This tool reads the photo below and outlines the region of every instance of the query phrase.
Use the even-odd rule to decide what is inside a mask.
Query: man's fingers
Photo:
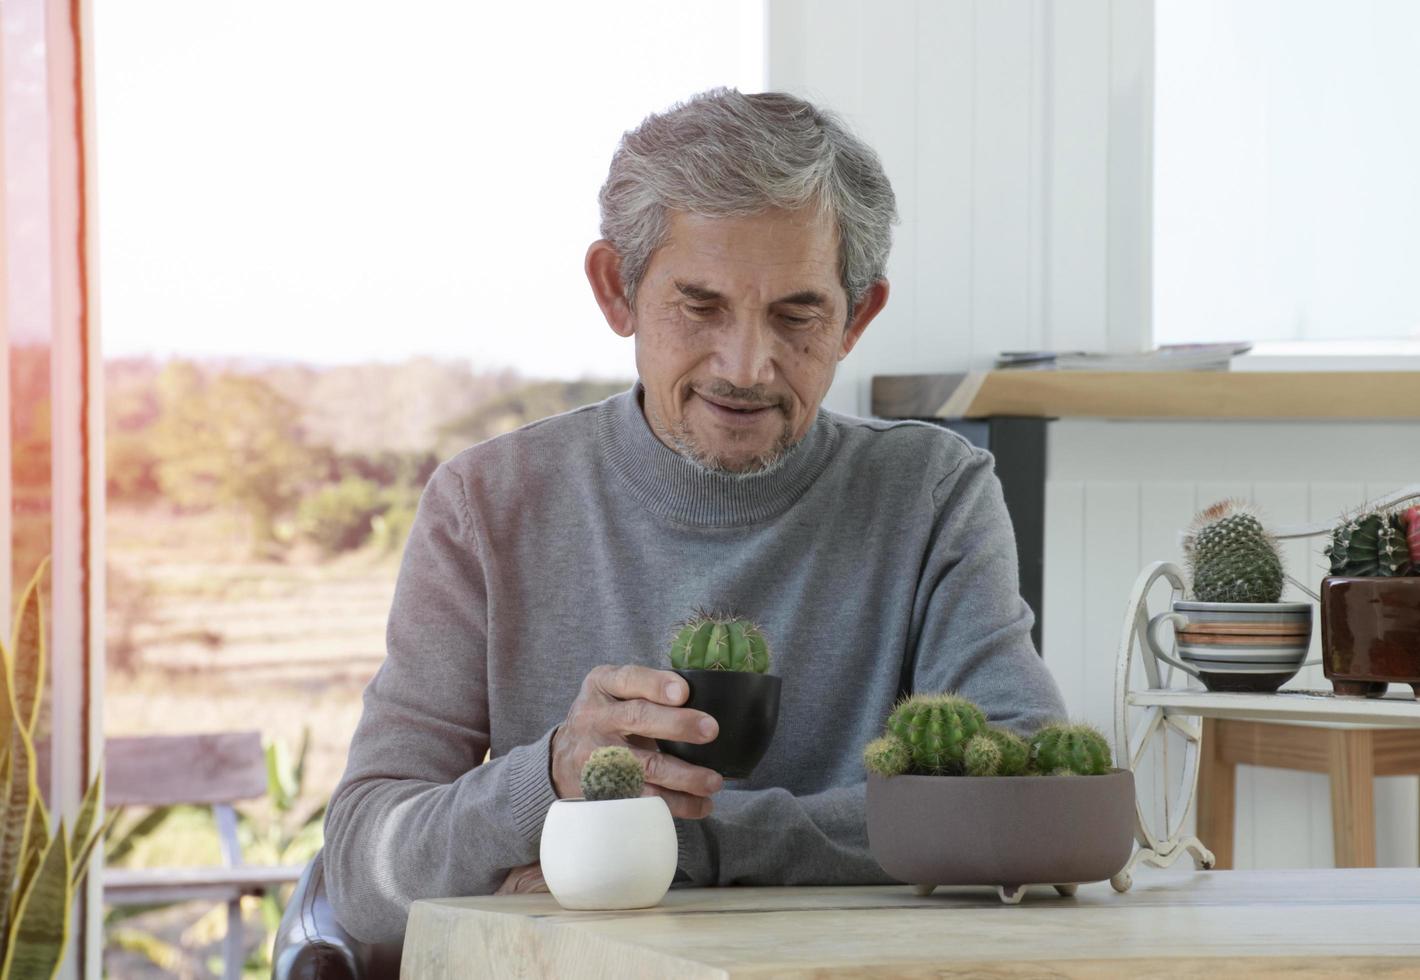
[[[714,718],[702,712],[656,704],[648,700],[637,699],[612,702],[607,708],[606,730],[622,735],[635,735],[701,744],[711,741],[718,736],[718,726]]]
[[[685,794],[648,783],[646,787],[648,791],[647,795],[659,795],[665,800],[673,816],[688,819],[703,819],[713,811],[713,802],[705,797]]]
[[[646,782],[683,794],[704,797],[709,796],[723,788],[724,780],[719,774],[710,769],[694,765],[664,753],[633,748],[632,752],[644,765]]]
[[[593,669],[588,678],[598,690],[609,697],[621,700],[641,699],[670,706],[682,704],[688,696],[688,687],[684,679],[672,671],[637,665],[604,666]]]
[[[514,894],[536,892],[546,892],[548,889],[542,875],[540,861],[534,863],[513,868],[509,872],[502,884],[493,894],[497,895]]]

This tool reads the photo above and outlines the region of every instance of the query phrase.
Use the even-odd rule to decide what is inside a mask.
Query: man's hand
[[[493,894],[497,895],[548,892],[549,890],[542,875],[540,861],[513,868],[509,872],[504,881]]]
[[[718,734],[718,725],[710,715],[695,710],[675,707],[689,697],[686,681],[675,672],[634,665],[598,666],[588,673],[564,723],[555,731],[551,748],[553,786],[559,798],[580,797],[580,771],[593,750],[608,745],[626,745],[645,765],[647,791],[664,798],[674,816],[695,819],[709,815],[712,805],[708,797],[724,786],[720,774],[657,751],[654,738],[697,743],[711,742]]]

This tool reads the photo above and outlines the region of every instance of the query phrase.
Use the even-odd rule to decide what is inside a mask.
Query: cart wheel
[[[1132,875],[1127,872],[1122,872],[1110,878],[1110,884],[1116,892],[1123,893],[1128,891],[1132,885]]]
[[[1054,886],[1056,890],[1061,896],[1068,897],[1073,897],[1077,894],[1078,884],[1058,884]]]
[[[937,886],[933,884],[914,884],[913,889],[915,894],[920,897],[930,896]]]
[[[1186,594],[1181,570],[1170,562],[1155,562],[1142,571],[1134,584],[1126,613],[1117,660],[1115,688],[1115,764],[1136,773],[1136,839],[1146,858],[1169,856],[1181,843],[1185,819],[1196,794],[1201,758],[1202,724],[1198,717],[1166,714],[1159,705],[1135,707],[1130,697],[1137,692],[1174,688],[1187,690],[1187,676],[1154,656],[1145,638],[1150,616],[1149,598],[1161,578],[1171,587],[1162,611]],[[1179,752],[1176,743],[1170,752],[1170,731],[1183,738],[1182,766],[1170,766],[1170,755]],[[1141,765],[1162,766],[1161,779],[1138,778]]]

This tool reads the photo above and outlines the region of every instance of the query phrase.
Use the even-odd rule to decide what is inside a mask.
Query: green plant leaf
[[[70,887],[70,857],[64,825],[61,819],[58,831],[46,848],[38,872],[25,890],[17,907],[0,977],[6,980],[51,980],[57,973],[68,937],[71,898]]]
[[[300,747],[294,770],[293,788],[292,797],[298,797],[303,793],[307,759],[311,740],[311,731],[309,725],[303,725]]]
[[[82,801],[79,813],[75,823],[70,845],[71,855],[77,855],[88,840],[97,811],[99,797],[102,790],[102,762],[100,762],[99,775],[89,786]]]
[[[116,844],[106,850],[106,862],[116,866],[124,859],[133,848],[157,830],[173,811],[174,807],[170,805],[155,808],[125,832]]]
[[[11,902],[7,909],[7,929],[17,920],[17,911],[19,904],[38,870],[51,842],[48,831],[47,815],[42,814],[42,801],[36,798],[31,801],[33,805],[29,811],[29,818],[25,833],[19,872]]]
[[[327,809],[328,803],[323,803],[314,810],[303,822],[297,832],[297,835],[316,825],[323,823],[324,817]]]
[[[13,697],[12,710],[26,732],[33,733],[38,718],[40,694],[43,690],[46,655],[46,646],[40,584],[49,561],[45,558],[26,587],[17,610],[11,647],[13,659],[10,678]]]
[[[106,839],[111,825],[117,820],[119,810],[113,810],[107,819],[105,825],[95,832],[83,846],[74,852],[74,869],[73,890],[77,893],[82,885],[89,867],[89,861],[99,842]]]
[[[105,940],[108,945],[142,955],[159,968],[170,974],[178,973],[183,963],[183,954],[180,948],[147,932],[136,929],[123,928],[105,931]]]
[[[267,743],[265,751],[268,780],[268,792],[276,809],[283,813],[289,810],[292,805],[295,794],[289,761],[284,741],[278,738],[273,738]]]

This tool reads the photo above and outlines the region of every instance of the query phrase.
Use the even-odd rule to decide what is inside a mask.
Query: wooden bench
[[[182,804],[212,806],[223,860],[220,866],[103,870],[103,895],[105,903],[117,905],[169,903],[192,900],[226,901],[228,908],[227,930],[224,944],[225,978],[240,978],[243,959],[243,936],[240,903],[243,896],[262,896],[272,889],[298,880],[304,866],[248,866],[241,859],[234,802],[264,798],[268,788],[266,760],[259,731],[169,736],[114,737],[105,740],[105,801],[107,805],[160,806]]]

